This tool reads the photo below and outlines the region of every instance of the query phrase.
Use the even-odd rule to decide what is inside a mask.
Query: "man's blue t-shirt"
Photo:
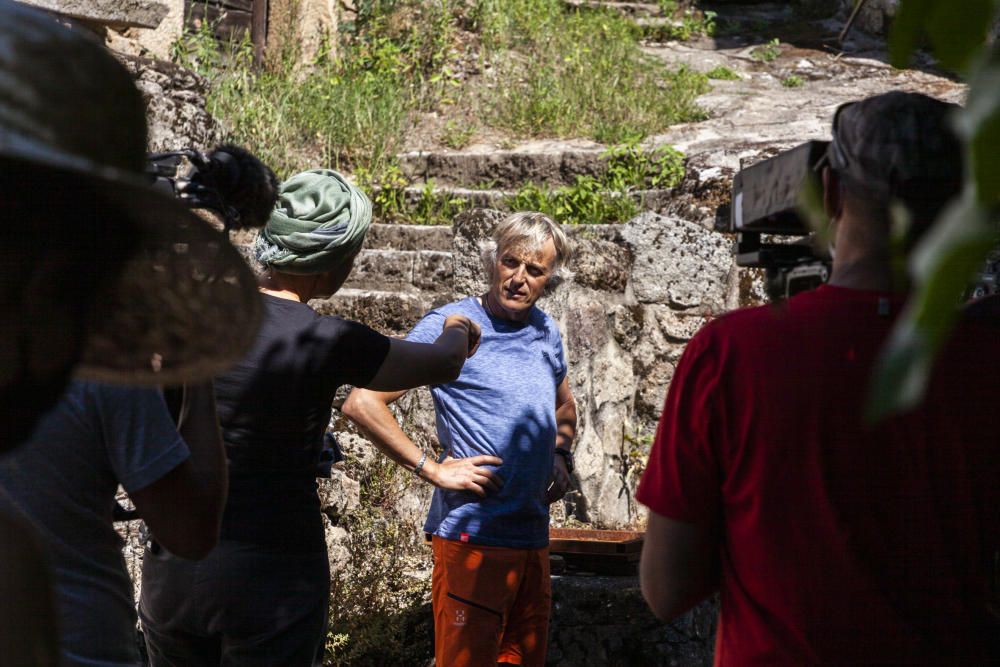
[[[476,297],[470,297],[429,312],[413,329],[406,339],[418,342],[433,342],[440,334],[446,317],[457,313],[481,325],[482,337],[478,352],[466,362],[457,381],[430,387],[436,410],[438,437],[446,453],[456,458],[486,454],[500,457],[504,463],[495,470],[504,481],[503,489],[482,499],[470,492],[436,489],[424,530],[440,537],[487,545],[515,548],[541,548],[548,544],[549,509],[544,495],[551,480],[556,433],[556,390],[567,374],[560,333],[554,321],[535,306],[524,324],[490,317]]]

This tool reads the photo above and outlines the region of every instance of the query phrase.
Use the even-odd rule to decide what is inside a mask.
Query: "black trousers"
[[[327,553],[291,554],[244,543],[223,541],[205,560],[195,561],[178,558],[160,549],[145,549],[139,614],[152,667],[314,667],[322,664],[327,628],[330,575]]]

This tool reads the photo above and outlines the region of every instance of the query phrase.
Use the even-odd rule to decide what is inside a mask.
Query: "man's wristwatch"
[[[555,447],[555,453],[563,458],[568,472],[572,474],[575,469],[573,453],[568,449],[560,447]]]

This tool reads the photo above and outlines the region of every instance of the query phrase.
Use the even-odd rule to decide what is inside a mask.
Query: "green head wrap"
[[[336,268],[360,249],[372,217],[371,202],[365,194],[336,171],[325,169],[314,169],[293,176],[281,185],[277,204],[266,226],[260,233],[254,245],[255,254],[259,262],[283,272],[294,274],[308,274],[321,273]]]

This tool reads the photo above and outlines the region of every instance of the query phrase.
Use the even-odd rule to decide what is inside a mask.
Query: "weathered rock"
[[[445,252],[451,251],[453,234],[451,226],[438,226],[383,224],[372,224],[365,239],[365,249],[438,251]]]
[[[631,252],[628,247],[605,240],[578,237],[574,241],[574,257],[570,267],[574,274],[574,283],[597,290],[616,292],[623,292],[628,281],[632,262]]]
[[[222,141],[222,128],[205,109],[206,80],[193,72],[168,62],[117,54],[135,78],[137,86],[142,93],[147,105],[147,119],[149,126],[148,149],[153,152],[175,150],[185,148],[208,149]]]
[[[400,166],[407,179],[414,182],[433,182],[437,184],[475,186],[488,182],[492,188],[506,189],[527,182],[557,184],[572,184],[578,175],[600,175],[606,168],[601,156],[605,148],[595,142],[576,140],[530,142],[512,150],[484,150],[473,148],[463,151],[442,151],[438,152],[412,151],[399,156]]]
[[[348,531],[342,527],[333,525],[328,522],[325,525],[325,535],[327,552],[331,573],[337,572],[345,568],[350,561],[350,553],[349,546],[350,535]]]
[[[621,233],[635,256],[631,277],[633,293],[639,302],[667,304],[674,308],[704,313],[721,312],[725,307],[733,264],[731,242],[725,236],[680,219],[663,217],[651,212],[645,212],[625,225]]]
[[[380,250],[362,250],[357,257],[350,275],[344,286],[351,289],[379,291],[402,291],[411,289],[414,282],[414,262],[416,253],[412,251]]]
[[[485,285],[481,259],[482,250],[493,229],[505,216],[502,212],[490,209],[472,209],[457,216],[454,222],[452,248],[454,267],[454,294],[463,296],[480,292]]]
[[[406,333],[427,311],[446,300],[435,301],[422,295],[397,292],[367,291],[348,289],[343,289],[335,295],[327,299],[309,301],[311,306],[318,312],[325,315],[335,315],[349,319],[363,322],[383,333],[395,335]]]
[[[453,254],[449,252],[431,251],[420,251],[415,258],[413,273],[413,285],[416,289],[434,293],[444,293],[451,295],[453,290],[454,274]]]
[[[346,517],[356,510],[360,504],[360,486],[359,482],[347,476],[342,470],[334,469],[331,473],[331,477],[317,480],[321,511],[325,514],[333,525],[337,525]]]

